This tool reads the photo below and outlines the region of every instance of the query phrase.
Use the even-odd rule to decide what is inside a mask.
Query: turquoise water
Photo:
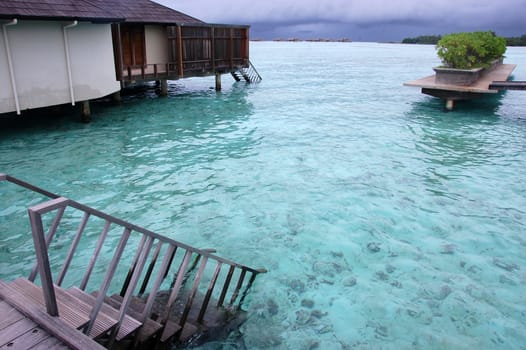
[[[283,43],[251,42],[251,58],[264,79],[260,84],[248,86],[223,76],[223,92],[212,91],[213,77],[171,82],[168,98],[157,98],[154,87],[135,90],[119,107],[106,103],[94,104],[92,124],[81,124],[71,116],[31,119],[29,125],[0,124],[0,170],[186,243],[205,248],[216,247],[218,254],[251,266],[268,268],[269,272],[258,278],[246,302],[249,318],[237,334],[202,347],[212,349],[400,349],[525,349],[526,337],[526,93],[514,90],[484,100],[458,103],[454,112],[446,112],[442,101],[420,94],[419,89],[401,86],[403,82],[432,74],[431,67],[439,64],[432,46],[360,43]],[[27,274],[32,262],[32,243],[26,226],[0,219],[0,279]],[[1,185],[0,218],[19,213],[25,223],[26,194]],[[526,48],[509,48],[505,62],[518,64],[514,77],[526,81]]]

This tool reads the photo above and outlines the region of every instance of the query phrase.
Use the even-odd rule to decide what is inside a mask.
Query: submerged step
[[[140,328],[138,332],[138,336],[137,340],[141,343],[148,340],[154,336],[162,329],[162,325],[155,321],[150,318],[146,318],[145,322]],[[105,297],[104,302],[108,305],[118,310],[121,307],[122,297],[116,295],[111,297]],[[129,306],[127,311],[126,309],[126,314],[135,320],[139,320],[141,317],[141,313]],[[91,294],[96,298],[99,292],[96,291]]]

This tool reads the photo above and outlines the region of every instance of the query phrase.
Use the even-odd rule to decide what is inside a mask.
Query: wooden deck
[[[2,316],[0,323],[0,347],[12,349],[55,349],[59,350],[66,349],[70,348],[59,340],[55,338],[36,324],[3,300],[0,299],[0,312]]]
[[[102,350],[106,349],[85,335],[71,328],[59,319],[51,317],[45,311],[27,303],[27,299],[13,292],[5,282],[0,281],[0,314],[2,315],[0,321],[0,349],[15,349],[19,350],[28,349],[36,350],[53,349],[59,350],[66,349],[83,349]]]
[[[506,81],[509,77],[516,66],[515,64],[501,64],[492,71],[485,74],[472,85],[466,86],[443,84],[439,84],[435,83],[435,75],[428,76],[420,79],[411,81],[404,83],[404,86],[419,87],[423,89],[431,89],[445,91],[465,93],[486,94],[493,94],[499,91],[496,89],[490,89],[490,84],[494,81]]]

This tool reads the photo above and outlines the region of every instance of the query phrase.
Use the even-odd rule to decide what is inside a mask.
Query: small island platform
[[[441,98],[446,100],[446,108],[450,110],[453,108],[454,102],[456,100],[463,100],[467,99],[478,98],[487,94],[496,94],[501,89],[495,89],[491,84],[496,81],[507,81],[512,72],[516,66],[515,64],[500,64],[492,70],[484,74],[474,83],[468,86],[445,84],[435,83],[435,75],[428,76],[420,79],[406,82],[403,86],[422,87],[422,93]]]

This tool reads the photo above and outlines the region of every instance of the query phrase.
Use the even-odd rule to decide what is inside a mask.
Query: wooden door
[[[141,66],[146,64],[145,49],[145,42],[144,25],[138,25],[122,24],[121,27],[121,34],[122,52],[123,62],[124,66]]]

